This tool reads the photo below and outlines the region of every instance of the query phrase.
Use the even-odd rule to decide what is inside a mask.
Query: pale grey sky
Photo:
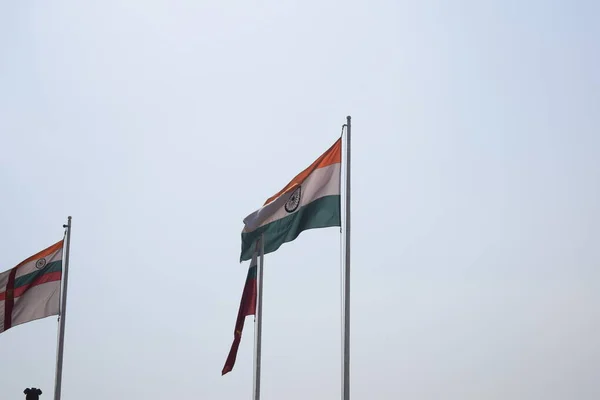
[[[63,399],[251,399],[253,323],[248,318],[235,370],[224,377],[219,376],[229,348],[248,263],[239,264],[241,221],[333,143],[348,113],[353,117],[352,399],[503,399],[583,400],[600,398],[600,95],[599,2],[589,1],[184,1],[0,1],[0,178],[2,193],[0,264],[3,271],[61,238],[67,215],[74,216],[63,390]],[[340,230],[333,228],[309,232],[265,258],[263,399],[336,399],[340,391]],[[56,317],[16,327],[0,335],[0,399],[20,399],[26,386],[43,388],[42,400],[52,398],[56,344]]]

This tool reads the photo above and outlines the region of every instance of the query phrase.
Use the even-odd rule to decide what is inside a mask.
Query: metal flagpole
[[[345,217],[344,230],[345,234],[344,255],[344,289],[343,296],[344,311],[343,315],[344,319],[343,324],[343,351],[342,400],[350,400],[350,244],[351,210],[350,206],[351,182],[351,117],[347,115],[346,132],[346,145],[345,200]]]
[[[264,252],[264,234],[262,234],[259,240],[259,262],[257,266],[257,288],[256,311],[255,336],[255,349],[254,372],[254,381],[253,400],[260,400],[261,361],[262,324],[262,309],[263,287]]]
[[[71,225],[71,216],[69,216],[67,224],[62,226],[67,229],[66,236],[66,246],[64,267],[63,276],[63,285],[62,298],[59,319],[59,335],[57,357],[54,400],[60,400],[61,396],[62,375],[65,327],[66,317],[67,292],[70,249]]]

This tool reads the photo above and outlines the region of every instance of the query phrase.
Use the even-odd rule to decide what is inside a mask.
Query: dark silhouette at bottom
[[[34,387],[30,388],[26,388],[24,391],[25,396],[26,394],[26,400],[39,400],[39,396],[42,394],[42,390]]]

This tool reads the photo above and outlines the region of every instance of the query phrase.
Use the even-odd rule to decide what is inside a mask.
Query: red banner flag
[[[244,325],[245,317],[251,315],[255,315],[256,309],[257,287],[257,258],[255,253],[252,260],[247,276],[241,300],[235,327],[234,335],[234,339],[228,356],[222,371],[222,376],[232,370],[235,362],[239,346]]]

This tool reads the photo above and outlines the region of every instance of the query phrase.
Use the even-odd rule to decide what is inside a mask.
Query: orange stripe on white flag
[[[50,255],[63,247],[63,240],[62,240],[45,249],[26,259],[17,265],[15,268],[17,268],[31,261],[46,257]]]
[[[341,138],[339,138],[331,147],[307,168],[295,177],[281,190],[276,194],[266,200],[265,205],[271,202],[283,194],[289,191],[294,187],[299,185],[310,175],[316,170],[337,163],[341,163]]]

